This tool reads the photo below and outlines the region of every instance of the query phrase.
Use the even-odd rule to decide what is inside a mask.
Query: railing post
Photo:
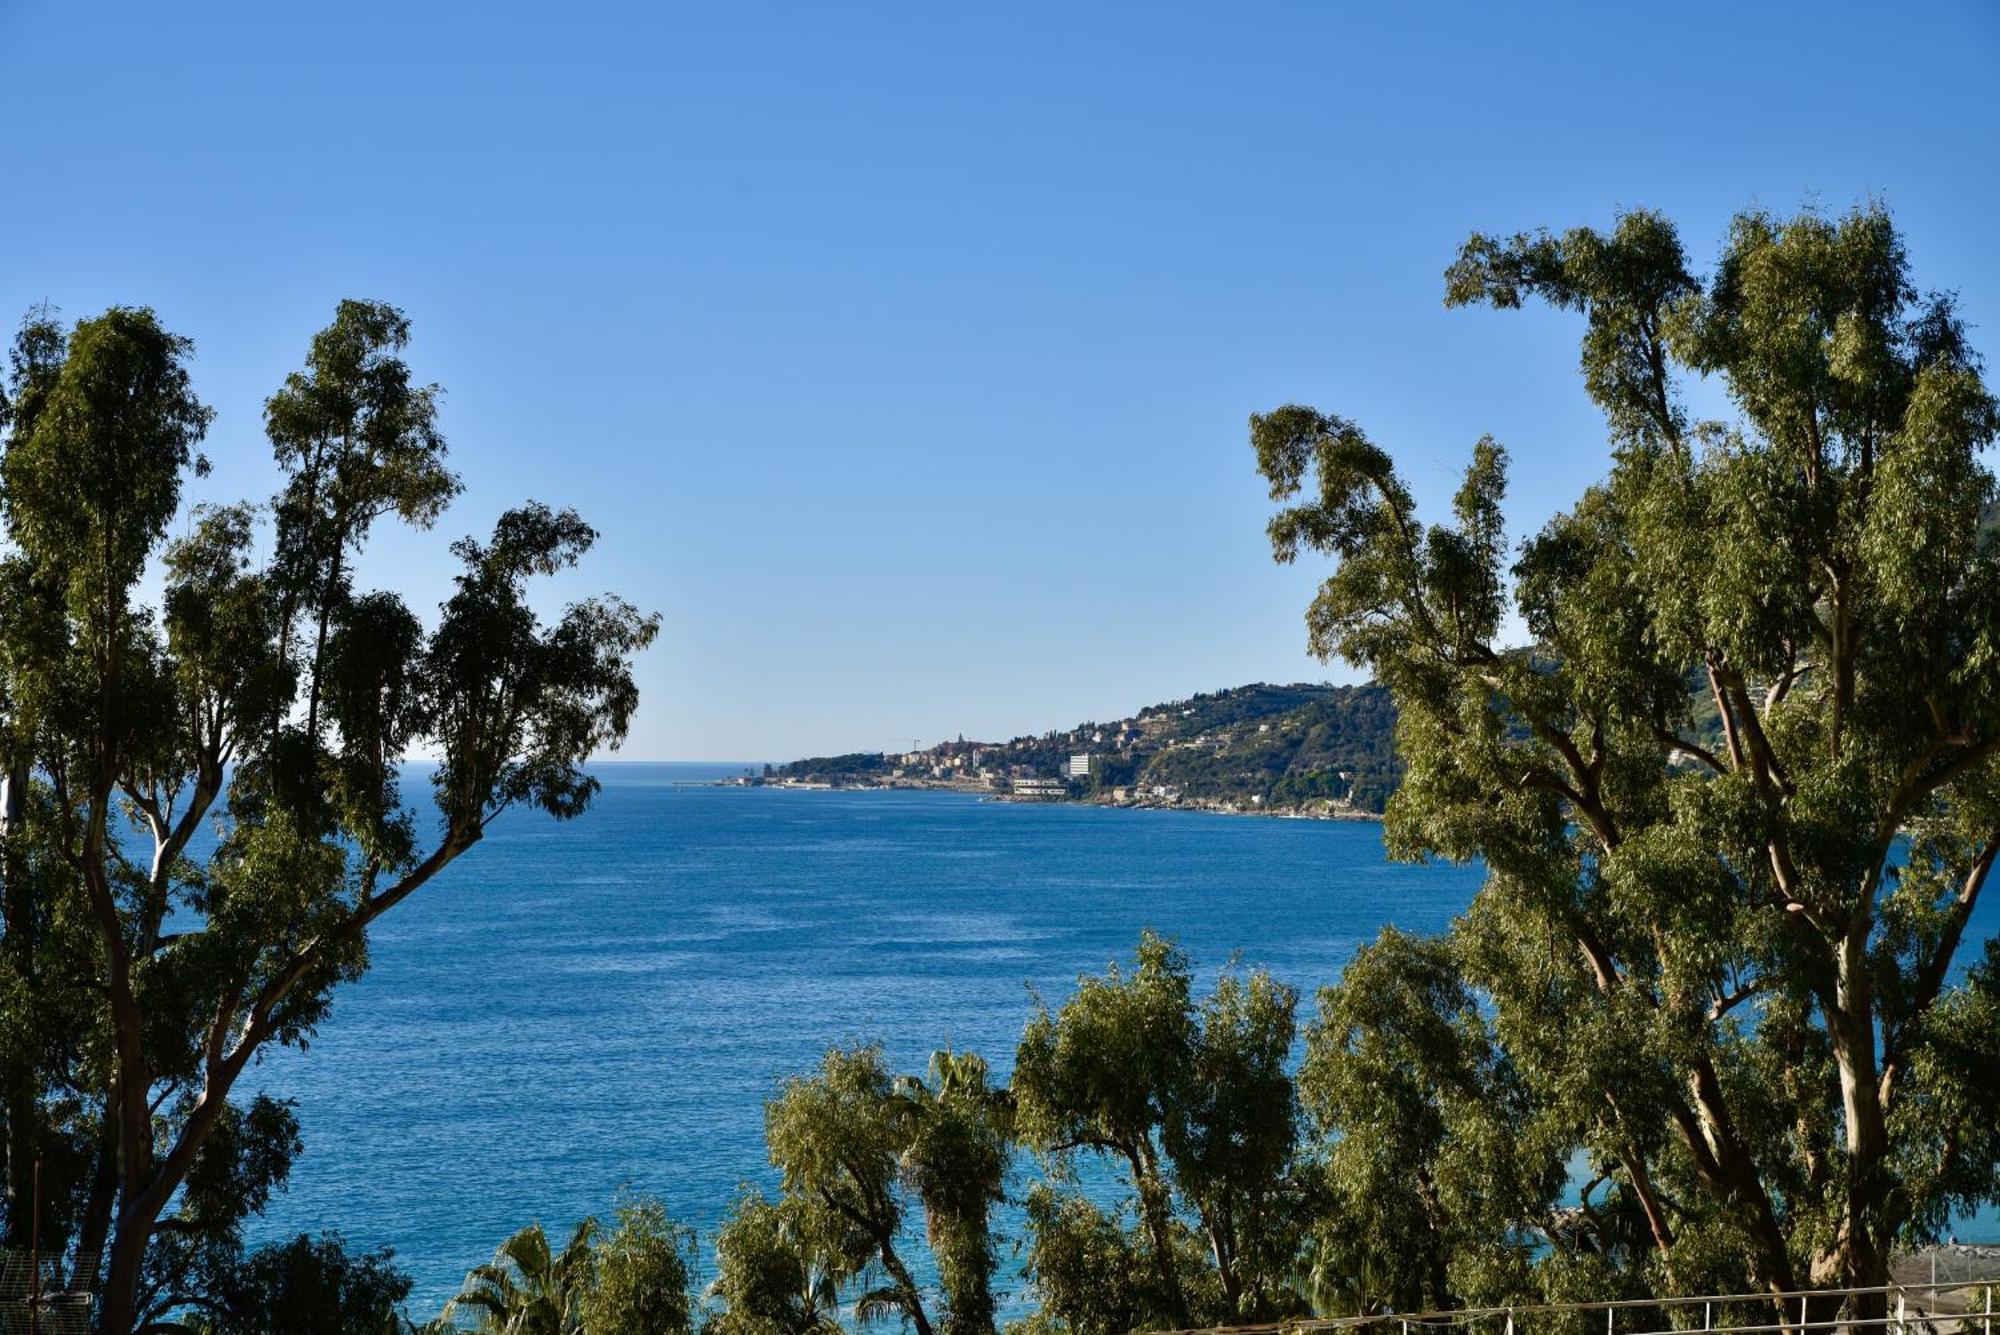
[[[1515,1335],[1515,1321],[1513,1308],[1510,1304],[1506,1313],[1505,1335]],[[1989,1287],[1988,1296],[1988,1309],[1990,1314],[1990,1305],[1991,1295]],[[1985,1335],[1991,1335],[1990,1328]]]
[[[1613,1335],[1613,1321],[1615,1313],[1615,1309],[1607,1305],[1606,1312],[1606,1335]]]
[[[1906,1295],[1899,1286],[1897,1293],[1896,1316],[1896,1325],[1897,1335],[1905,1335],[1906,1309]]]
[[[1704,1317],[1703,1328],[1704,1332],[1713,1332],[1714,1328],[1712,1313],[1712,1301],[1704,1302]]]

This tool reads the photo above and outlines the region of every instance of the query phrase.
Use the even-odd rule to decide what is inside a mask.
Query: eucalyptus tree
[[[76,1187],[90,1177],[94,1120],[88,1101],[94,1086],[85,1072],[98,1000],[89,987],[93,933],[75,898],[58,893],[69,875],[51,848],[32,842],[27,833],[51,813],[45,793],[27,791],[23,768],[4,782],[11,810],[0,824],[0,1024],[0,1156],[5,1213],[0,1222],[0,1245],[25,1250],[34,1236],[38,1179],[41,1227],[48,1236],[67,1236],[74,1230]],[[9,633],[32,594],[17,582],[0,594],[0,662],[18,662],[19,641]],[[14,672],[0,665],[0,717],[6,716],[5,692]],[[10,579],[20,571],[0,563],[0,579]]]
[[[1179,1194],[1193,1212],[1212,1263],[1226,1319],[1262,1319],[1292,1312],[1292,1296],[1282,1281],[1295,1260],[1315,1195],[1311,1176],[1296,1158],[1299,1138],[1298,1099],[1290,1064],[1296,1029],[1297,991],[1260,970],[1247,974],[1225,969],[1195,1009],[1194,1042],[1185,1071],[1169,1090],[1162,1140]]]
[[[169,543],[211,414],[193,393],[188,344],[143,310],[116,308],[66,331],[45,315],[30,318],[15,344],[0,487],[7,551],[0,559],[0,740],[10,799],[0,846],[6,885],[5,955],[62,992],[25,1056],[9,1044],[2,1075],[34,1081],[32,1100],[9,1087],[9,1221],[19,1217],[19,1146],[61,1141],[59,1218],[72,1255],[87,1263],[105,1251],[101,1328],[123,1335],[173,1295],[172,1234],[224,1238],[290,1166],[287,1120],[231,1101],[241,1075],[268,1046],[303,1044],[327,1014],[336,988],[366,969],[369,928],[479,843],[489,824],[512,806],[575,817],[597,791],[582,761],[623,738],[637,700],[630,659],[655,637],[657,622],[614,597],[582,600],[545,626],[530,601],[530,581],[576,564],[596,536],[575,514],[532,504],[501,515],[490,539],[453,544],[461,573],[429,627],[392,592],[353,589],[354,558],[373,521],[392,512],[419,526],[432,522],[458,484],[442,466],[432,390],[416,385],[397,355],[408,328],[390,307],[345,302],[299,374],[272,401],[266,417],[287,484],[275,508],[274,554],[259,561],[255,507],[206,508]],[[402,795],[398,763],[418,747],[434,755],[435,828],[426,836]],[[152,570],[162,581],[157,614],[141,598]]]
[[[247,1256],[213,1288],[204,1293],[188,1328],[191,1335],[332,1335],[405,1335],[409,1328],[400,1311],[413,1282],[396,1268],[388,1249],[352,1255],[337,1234],[318,1236],[300,1235],[287,1242],[263,1246]]]
[[[1425,527],[1388,454],[1342,416],[1293,405],[1251,418],[1251,439],[1279,509],[1268,530],[1279,560],[1317,551],[1337,562],[1306,616],[1312,649],[1367,669],[1394,692],[1406,778],[1387,811],[1387,839],[1398,854],[1484,860],[1489,873],[1455,947],[1522,1085],[1639,1207],[1652,1276],[1688,1286],[1732,1268],[1766,1289],[1883,1283],[1893,1247],[1938,1236],[1951,1212],[1999,1197],[2000,1128],[1987,1097],[2000,1082],[2000,952],[1962,959],[1966,928],[2000,850],[2000,554],[1982,520],[1995,495],[1983,454],[2000,418],[1949,298],[1918,296],[1891,218],[1871,206],[1839,217],[1739,215],[1711,275],[1692,270],[1672,224],[1654,212],[1625,213],[1612,230],[1471,238],[1447,273],[1447,301],[1509,309],[1538,298],[1583,317],[1582,381],[1610,426],[1610,472],[1512,553],[1503,526],[1505,454],[1489,440],[1476,445],[1449,524]],[[1682,390],[1691,376],[1727,395],[1728,420],[1698,420]],[[1527,642],[1502,641],[1510,600]]]
[[[922,1293],[898,1244],[909,1206],[901,1174],[902,1155],[908,1141],[906,1113],[878,1047],[830,1048],[815,1075],[794,1078],[767,1108],[766,1139],[772,1164],[780,1170],[783,1191],[802,1214],[797,1236],[812,1240],[831,1262],[832,1272],[850,1278],[877,1266],[886,1280],[857,1296],[856,1313],[863,1321],[893,1312],[919,1335],[932,1335],[934,1327]]]
[[[613,1226],[596,1234],[592,1281],[579,1306],[585,1332],[615,1332],[619,1335],[689,1335],[693,1328],[694,1307],[690,1292],[690,1262],[695,1240],[692,1230],[673,1221],[660,1201],[640,1197],[619,1203]]]
[[[1164,1319],[1180,1328],[1194,1324],[1174,1235],[1178,1225],[1160,1133],[1170,1096],[1194,1045],[1190,967],[1186,954],[1149,931],[1140,943],[1129,975],[1114,964],[1103,978],[1085,976],[1058,1013],[1041,1006],[1030,1019],[1018,1049],[1013,1087],[1017,1104],[1017,1124],[1024,1142],[1062,1177],[1080,1152],[1112,1160],[1127,1172],[1144,1234],[1143,1261],[1157,1287]]]
[[[1596,1238],[1577,1239],[1576,1220],[1559,1209],[1570,1145],[1565,1126],[1532,1099],[1498,1046],[1450,939],[1413,937],[1390,927],[1346,964],[1338,983],[1322,990],[1299,1075],[1301,1101],[1318,1138],[1326,1192],[1315,1220],[1305,1288],[1323,1316],[1437,1309],[1464,1300],[1492,1306],[1539,1296],[1531,1270],[1537,1257],[1590,1249]]]
[[[1060,1180],[1073,1177],[1078,1156],[1086,1154],[1121,1167],[1131,1186],[1139,1234],[1129,1237],[1088,1201],[1040,1188],[1030,1194],[1030,1268],[1044,1293],[1105,1291],[1111,1277],[1060,1276],[1056,1270],[1095,1258],[1110,1267],[1143,1270],[1147,1279],[1131,1289],[1147,1323],[1180,1326],[1287,1314],[1298,1305],[1287,1283],[1309,1212],[1310,1185],[1296,1164],[1297,1097],[1287,1064],[1295,1031],[1296,993],[1263,974],[1222,973],[1210,997],[1196,1003],[1187,955],[1150,931],[1143,936],[1129,972],[1114,966],[1104,977],[1086,977],[1057,1013],[1042,1007],[1031,1017],[1019,1047],[1013,1084],[1017,1132]]]
[[[823,1237],[825,1217],[800,1198],[786,1197],[774,1202],[751,1190],[736,1202],[717,1231],[715,1243],[717,1274],[705,1295],[717,1305],[703,1327],[717,1335],[837,1335],[846,1329],[841,1321],[841,1287],[852,1277],[842,1250]]]
[[[1012,1102],[1007,1090],[991,1085],[988,1065],[974,1053],[934,1052],[927,1078],[890,1075],[878,1047],[830,1048],[815,1073],[794,1078],[766,1108],[766,1137],[771,1161],[781,1172],[781,1193],[775,1203],[754,1192],[741,1199],[716,1238],[720,1274],[709,1293],[722,1304],[713,1324],[732,1335],[805,1335],[837,1320],[845,1300],[862,1322],[893,1315],[921,1335],[992,1335],[995,1329],[993,1206],[1001,1202],[1012,1151]],[[904,1251],[908,1220],[919,1210],[938,1282],[936,1295],[926,1293]]]
[[[270,573],[278,601],[280,667],[299,656],[307,687],[304,731],[317,731],[320,702],[319,685],[331,630],[348,611],[352,595],[352,556],[360,551],[375,521],[391,514],[423,528],[434,523],[461,485],[444,463],[445,444],[436,422],[439,387],[415,385],[400,353],[409,340],[409,322],[400,310],[384,303],[344,299],[330,325],[313,337],[303,369],[292,373],[265,405],[265,426],[286,483],[274,502],[276,545]],[[295,650],[294,633],[302,633],[307,644]]]
[[[1027,1228],[1026,1268],[1038,1306],[1019,1327],[1009,1326],[1018,1335],[1123,1335],[1127,1332],[1175,1326],[1155,1268],[1144,1255],[1144,1244],[1122,1225],[1118,1212],[1106,1209],[1077,1192],[1039,1182],[1030,1187],[1023,1202]],[[1189,1267],[1199,1265],[1198,1244],[1184,1227],[1174,1237]]]

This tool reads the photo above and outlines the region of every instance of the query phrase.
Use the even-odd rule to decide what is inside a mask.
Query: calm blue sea
[[[653,1193],[706,1233],[742,1183],[771,1180],[761,1141],[764,1099],[835,1041],[878,1040],[901,1070],[921,1071],[931,1050],[946,1045],[979,1049],[1005,1075],[1033,989],[1057,1003],[1078,976],[1126,955],[1145,926],[1177,938],[1207,974],[1234,952],[1311,994],[1387,922],[1418,932],[1440,931],[1476,890],[1477,870],[1387,862],[1377,825],[993,803],[955,794],[798,792],[682,786],[731,767],[633,763],[602,765],[603,795],[585,818],[562,825],[530,814],[508,818],[434,884],[384,919],[373,939],[371,972],[344,992],[309,1052],[282,1052],[259,1068],[261,1087],[296,1100],[307,1149],[256,1237],[338,1228],[360,1246],[392,1245],[417,1283],[412,1312],[428,1316],[511,1230],[532,1219],[564,1231],[585,1213],[605,1212],[623,1188]]]

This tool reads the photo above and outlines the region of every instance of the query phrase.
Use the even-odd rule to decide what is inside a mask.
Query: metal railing
[[[1370,1314],[1329,1318],[1302,1318],[1258,1324],[1172,1332],[1167,1335],[1316,1335],[1323,1332],[1365,1332],[1369,1335],[1558,1335],[1593,1335],[1600,1329],[1607,1335],[1805,1335],[1876,1331],[1891,1335],[1996,1335],[1994,1304],[2000,1275],[1854,1288],[1645,1298]],[[1879,1306],[1881,1315],[1862,1315]]]
[[[0,1248],[0,1335],[89,1335],[95,1299],[90,1292],[65,1285],[62,1257],[26,1250]],[[83,1259],[74,1269],[74,1275],[96,1275],[96,1256]]]

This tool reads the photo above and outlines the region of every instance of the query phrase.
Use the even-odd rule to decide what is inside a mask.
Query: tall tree
[[[797,1196],[771,1201],[752,1190],[737,1201],[719,1227],[715,1241],[717,1274],[706,1295],[720,1304],[704,1325],[719,1335],[835,1335],[842,1330],[840,1289],[851,1277],[838,1244],[822,1236],[824,1217]]]
[[[530,580],[575,564],[596,537],[575,515],[534,504],[502,515],[489,542],[460,541],[457,586],[429,628],[393,594],[352,589],[353,558],[374,519],[390,513],[427,525],[457,486],[440,465],[433,390],[417,389],[397,356],[408,327],[392,307],[346,302],[268,413],[287,488],[278,503],[276,554],[259,564],[253,507],[200,510],[183,538],[165,542],[211,415],[190,386],[187,341],[164,330],[150,311],[116,308],[65,332],[48,316],[31,317],[16,344],[0,482],[7,552],[0,581],[23,596],[0,609],[0,733],[11,801],[0,839],[9,977],[59,958],[89,1010],[59,1017],[74,1041],[0,1045],[0,1074],[9,1080],[9,1225],[19,1216],[18,1078],[35,1082],[34,1143],[59,1135],[69,1147],[59,1219],[79,1263],[105,1251],[101,1328],[125,1335],[172,1296],[176,1249],[157,1246],[163,1236],[223,1238],[287,1170],[295,1144],[288,1118],[233,1105],[234,1086],[262,1049],[305,1041],[327,1013],[335,987],[365,970],[370,926],[479,842],[489,823],[514,805],[575,817],[597,790],[581,763],[623,738],[637,700],[630,659],[654,638],[658,622],[613,597],[581,601],[544,626],[529,601]],[[419,745],[441,757],[431,777],[439,820],[429,841],[403,800],[398,764]],[[164,580],[158,615],[139,599],[151,568]],[[214,827],[213,851],[193,857],[196,833]],[[293,645],[300,616],[311,617],[308,652]]]
[[[1322,1315],[1437,1309],[1464,1300],[1492,1306],[1542,1297],[1529,1271],[1537,1255],[1562,1263],[1597,1240],[1577,1237],[1577,1221],[1558,1210],[1572,1144],[1563,1125],[1532,1100],[1496,1042],[1450,939],[1417,938],[1390,928],[1346,965],[1337,984],[1323,990],[1299,1075],[1302,1102],[1319,1137],[1327,1195],[1317,1225],[1307,1287]]]
[[[1052,1167],[1062,1171],[1081,1152],[1112,1160],[1128,1174],[1145,1238],[1145,1260],[1157,1286],[1163,1318],[1178,1328],[1194,1325],[1186,1279],[1177,1260],[1176,1217],[1161,1132],[1173,1088],[1178,1085],[1194,1042],[1190,965],[1185,953],[1149,931],[1138,946],[1130,973],[1113,966],[1104,978],[1080,977],[1077,990],[1057,1013],[1040,1006],[1030,1019],[1019,1047],[1013,1084],[1022,1139]]]
[[[1059,1012],[1037,1009],[1019,1045],[1013,1084],[1018,1132],[1060,1179],[1070,1177],[1076,1156],[1088,1154],[1120,1166],[1131,1183],[1140,1236],[1126,1239],[1081,1198],[1066,1202],[1046,1190],[1030,1201],[1030,1221],[1042,1221],[1030,1243],[1030,1264],[1045,1290],[1075,1293],[1104,1319],[1114,1314],[1090,1290],[1105,1290],[1109,1281],[1057,1275],[1055,1269],[1123,1253],[1116,1267],[1143,1267],[1148,1281],[1129,1288],[1147,1323],[1181,1326],[1291,1314],[1298,1303],[1286,1282],[1309,1214],[1309,1185],[1296,1170],[1297,1098],[1287,1064],[1295,1031],[1296,993],[1263,973],[1222,972],[1209,998],[1195,1001],[1189,957],[1162,937],[1146,932],[1129,971],[1114,967],[1104,977],[1085,977]],[[1062,1319],[1089,1324],[1083,1312],[1056,1312]]]
[[[1319,551],[1338,563],[1307,614],[1312,649],[1365,667],[1394,692],[1407,777],[1388,809],[1387,834],[1398,854],[1485,860],[1489,877],[1458,933],[1467,976],[1493,1008],[1495,1033],[1522,1080],[1640,1205],[1662,1283],[1711,1271],[1722,1255],[1767,1289],[1883,1283],[1894,1246],[1937,1236],[1950,1213],[1999,1196],[2000,1128],[1976,1092],[2000,1085],[2000,954],[1963,962],[1959,946],[2000,849],[2000,553],[1982,524],[1995,484],[1981,457],[2000,420],[1949,298],[1918,296],[1891,218],[1870,206],[1839,217],[1740,215],[1711,276],[1697,276],[1665,217],[1633,211],[1611,230],[1471,238],[1446,276],[1448,302],[1513,308],[1534,297],[1583,315],[1583,382],[1611,427],[1610,473],[1510,557],[1502,521],[1505,456],[1490,440],[1476,446],[1450,525],[1424,527],[1388,456],[1350,420],[1294,405],[1251,418],[1251,439],[1279,510],[1269,530],[1279,560]],[[1699,375],[1727,392],[1732,419],[1695,421],[1679,387]],[[1528,642],[1503,644],[1503,613],[1511,597]]]
[[[754,1192],[740,1200],[716,1238],[720,1274],[710,1293],[724,1305],[712,1324],[732,1335],[807,1335],[836,1324],[844,1296],[862,1321],[893,1315],[921,1335],[993,1335],[996,1309],[993,1281],[997,1258],[990,1222],[991,1207],[1001,1201],[1012,1150],[1012,1103],[1007,1091],[991,1086],[986,1062],[972,1053],[934,1052],[928,1078],[890,1076],[878,1047],[830,1048],[814,1074],[794,1078],[766,1108],[766,1137],[771,1160],[781,1173],[781,1196],[773,1202]],[[938,1283],[933,1291],[918,1283],[922,1258],[906,1254],[906,1223],[918,1209]]]
[[[553,1248],[541,1224],[531,1224],[514,1233],[499,1248],[492,1261],[472,1270],[436,1325],[446,1331],[466,1329],[461,1318],[471,1318],[470,1330],[485,1335],[586,1335],[582,1309],[595,1280],[595,1256],[592,1243],[598,1227],[593,1217],[579,1223],[560,1252]]]
[[[1293,1161],[1298,1142],[1298,1101],[1289,1065],[1296,1029],[1297,991],[1261,970],[1247,974],[1225,969],[1195,1011],[1195,1040],[1187,1067],[1169,1094],[1163,1141],[1179,1193],[1192,1208],[1213,1266],[1226,1320],[1263,1318],[1291,1312],[1291,1295],[1281,1284],[1300,1243],[1309,1193]]]
[[[582,1327],[587,1332],[616,1332],[620,1335],[689,1335],[693,1328],[694,1309],[689,1290],[693,1230],[675,1223],[658,1200],[639,1198],[619,1203],[614,1226],[597,1234],[593,1280],[581,1303]]]
[[[945,1304],[940,1335],[993,1335],[995,1327],[994,1273],[997,1259],[990,1223],[990,1209],[1004,1199],[1003,1187],[1012,1151],[1012,1099],[1005,1090],[991,1087],[987,1062],[975,1053],[944,1050],[932,1054],[928,1081],[905,1076],[895,1083],[905,1135],[900,1168],[924,1209],[928,1242],[935,1261]]]
[[[296,617],[308,618],[306,641],[308,693],[304,731],[316,733],[320,701],[317,685],[331,630],[351,596],[351,555],[362,547],[375,521],[392,513],[407,522],[428,528],[459,489],[459,480],[443,466],[444,440],[436,425],[438,386],[417,386],[399,354],[409,340],[409,320],[387,303],[348,299],[339,303],[333,323],[314,337],[305,362],[265,404],[266,430],[287,483],[275,501],[276,543],[272,574],[279,600],[280,662],[292,658]]]
[[[799,1236],[816,1240],[842,1276],[854,1276],[878,1265],[887,1281],[858,1296],[856,1313],[863,1319],[895,1312],[919,1335],[932,1335],[934,1328],[921,1291],[898,1245],[907,1209],[900,1173],[908,1125],[878,1048],[829,1049],[816,1076],[795,1078],[767,1108],[766,1137],[772,1162],[781,1172],[783,1189],[803,1213]]]

